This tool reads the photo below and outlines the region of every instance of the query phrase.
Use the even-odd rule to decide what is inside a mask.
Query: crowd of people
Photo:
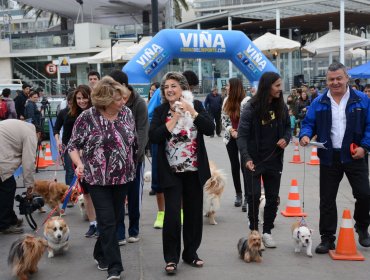
[[[88,74],[89,85],[80,85],[68,93],[64,108],[59,112],[54,128],[55,139],[65,164],[65,182],[68,186],[77,176],[85,199],[89,226],[86,237],[97,237],[92,254],[98,269],[108,271],[108,280],[120,279],[123,266],[119,246],[140,241],[140,222],[146,147],[150,149],[152,177],[151,194],[156,195],[158,210],[153,227],[162,229],[163,253],[166,274],[175,274],[180,258],[187,264],[197,268],[204,267],[205,261],[197,254],[202,241],[203,221],[203,186],[211,176],[204,136],[223,138],[230,161],[232,180],[235,191],[234,207],[240,207],[247,215],[250,231],[259,230],[259,203],[261,195],[261,180],[267,186],[264,191],[266,201],[262,230],[262,240],[266,248],[278,247],[272,234],[278,206],[284,151],[293,136],[298,136],[302,146],[308,145],[313,137],[327,148],[319,149],[320,167],[320,228],[321,242],[316,249],[316,253],[323,254],[334,248],[337,223],[336,197],[340,181],[345,173],[348,178],[356,201],[354,217],[360,245],[370,248],[369,221],[370,193],[367,154],[370,149],[370,85],[352,87],[345,67],[337,62],[330,65],[327,72],[327,87],[320,95],[314,86],[293,88],[285,103],[282,90],[283,81],[278,73],[263,72],[256,90],[247,95],[240,78],[230,78],[225,88],[226,97],[221,96],[215,87],[203,103],[195,99],[191,104],[183,98],[185,91],[193,91],[200,81],[193,71],[165,73],[160,83],[151,84],[146,102],[129,83],[129,77],[119,69],[102,78],[95,70]],[[4,90],[2,96],[9,103],[7,119],[0,121],[0,141],[6,148],[6,153],[0,153],[0,231],[4,233],[22,233],[22,226],[13,209],[16,185],[13,173],[22,163],[24,183],[28,193],[32,193],[34,162],[38,139],[35,128],[41,124],[41,113],[36,103],[40,96],[38,91],[31,91],[30,86],[25,85],[15,101],[9,100],[9,90]],[[188,113],[192,124],[186,130],[180,120]],[[125,224],[126,200],[128,212],[128,228]],[[181,235],[184,247],[181,251]],[[351,144],[357,145],[351,151]]]

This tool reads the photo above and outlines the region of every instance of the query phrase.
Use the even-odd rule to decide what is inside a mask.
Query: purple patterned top
[[[84,165],[84,179],[91,185],[111,185],[124,184],[134,180],[136,171],[137,138],[135,128],[135,123],[130,109],[124,106],[118,115],[117,120],[110,121],[103,117],[95,107],[85,110],[77,119],[74,125],[71,137],[67,147],[69,153],[74,150],[82,150],[82,155],[81,159]]]

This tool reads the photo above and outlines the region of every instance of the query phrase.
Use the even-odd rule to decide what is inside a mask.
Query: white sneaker
[[[139,241],[140,239],[141,238],[137,237],[132,236],[128,238],[128,242],[130,243],[134,243]]]
[[[118,243],[119,246],[126,245],[127,243],[126,239],[122,239],[124,240],[119,240]]]
[[[264,233],[262,237],[262,240],[265,246],[265,247],[270,248],[276,248],[276,243],[272,237],[272,235],[267,233]]]

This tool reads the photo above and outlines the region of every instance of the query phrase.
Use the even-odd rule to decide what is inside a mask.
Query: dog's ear
[[[298,229],[297,234],[297,239],[301,238],[300,237],[300,231]]]

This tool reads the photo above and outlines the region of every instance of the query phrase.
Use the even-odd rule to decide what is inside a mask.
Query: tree
[[[181,9],[180,4],[187,12],[189,9],[189,8],[186,0],[173,0],[175,12],[175,17],[177,21],[181,22],[182,18],[181,17]]]

